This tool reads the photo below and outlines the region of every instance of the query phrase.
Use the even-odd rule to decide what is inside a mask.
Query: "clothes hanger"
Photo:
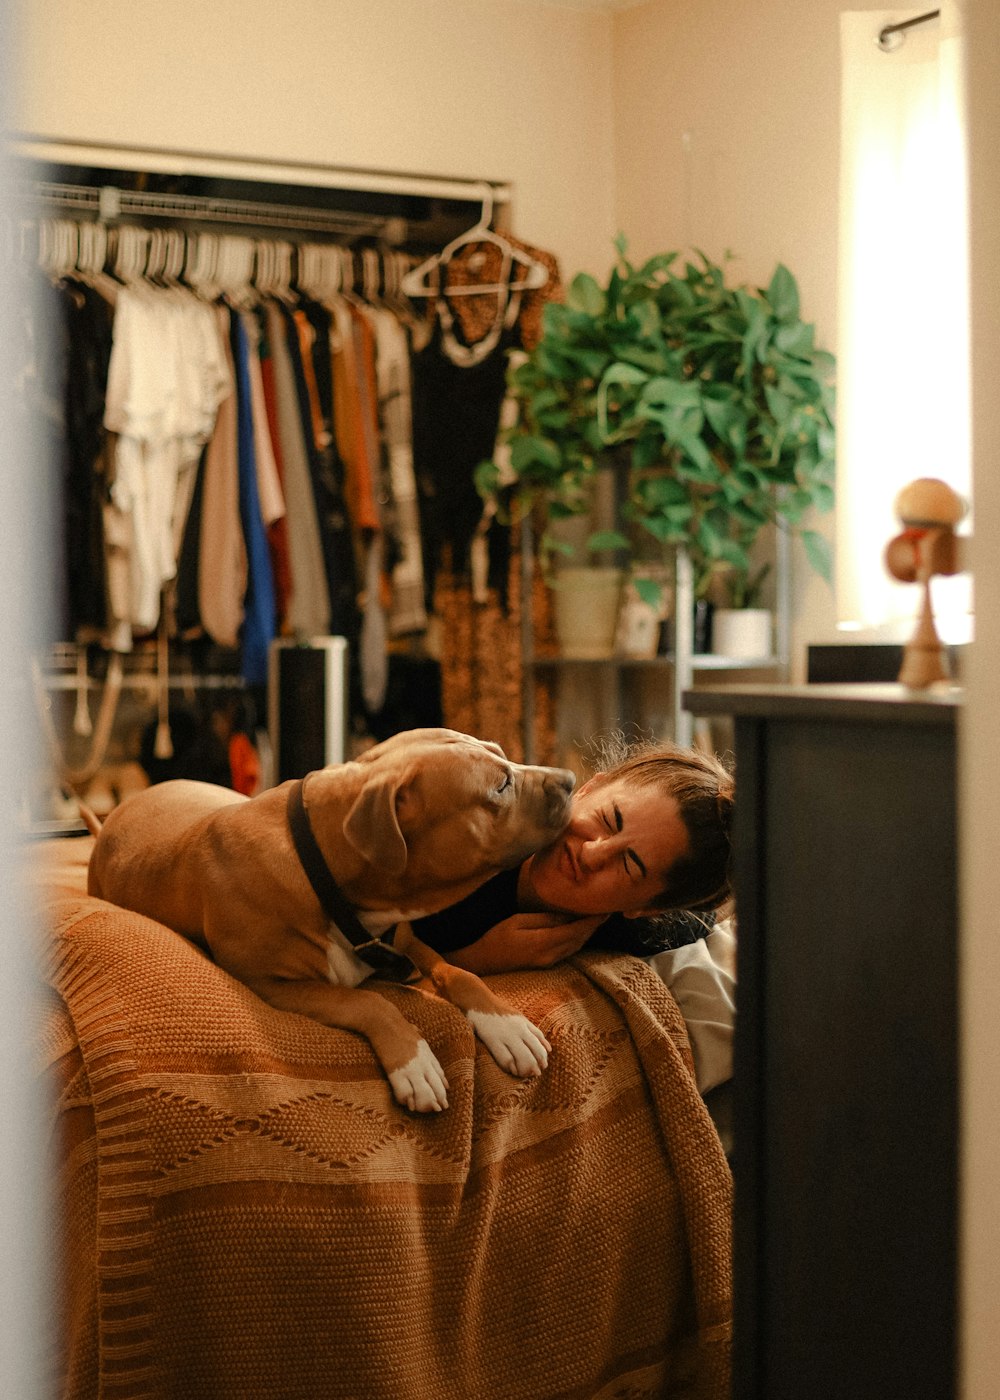
[[[542,287],[549,278],[549,270],[541,262],[520,250],[489,227],[493,204],[492,187],[484,186],[483,205],[478,223],[450,243],[438,254],[420,264],[403,278],[403,291],[410,297],[426,296],[434,298],[436,314],[441,326],[441,347],[447,357],[459,367],[468,368],[483,362],[497,346],[504,331],[515,324],[520,311],[522,292]],[[500,274],[494,282],[472,281],[449,283],[448,270],[464,249],[489,244],[499,249],[501,257]],[[456,334],[454,313],[450,304],[452,297],[495,295],[496,302],[492,321],[480,338],[470,343]],[[468,259],[467,271],[476,273],[474,252]]]
[[[356,285],[356,270],[353,249],[349,246],[336,244],[334,249],[340,261],[340,295],[356,307],[364,307],[364,298],[358,291]]]
[[[221,293],[218,273],[219,253],[219,236],[212,233],[199,233],[189,238],[185,270],[185,278],[188,284],[197,295],[210,302],[217,301]]]
[[[402,282],[402,291],[409,297],[461,296],[510,293],[541,288],[549,277],[548,269],[541,262],[513,246],[509,241],[490,227],[493,211],[493,193],[491,185],[484,185],[480,215],[477,223],[454,239],[439,253],[433,255],[406,274]],[[501,274],[495,282],[487,283],[449,285],[441,276],[462,249],[474,244],[489,244],[498,248],[502,255]]]
[[[113,304],[120,285],[107,270],[111,243],[108,226],[99,221],[80,224],[78,231],[78,242],[74,277],[94,290]]]
[[[384,277],[382,261],[376,248],[366,247],[361,250],[362,276],[362,297],[372,307],[386,309],[386,304],[382,289]]]
[[[258,298],[253,282],[254,241],[243,236],[224,235],[219,238],[220,265],[218,275],[222,293],[236,310],[248,309],[257,304]]]

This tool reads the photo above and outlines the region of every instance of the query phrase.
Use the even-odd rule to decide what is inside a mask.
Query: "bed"
[[[421,1024],[452,1084],[448,1111],[419,1118],[397,1107],[364,1040],[269,1007],[168,928],[85,895],[90,838],[37,842],[25,855],[43,936],[42,1072],[50,1093],[61,1326],[54,1393],[68,1400],[194,1397],[217,1400],[627,1400],[661,1397],[721,1400],[728,1395],[731,1322],[730,1172],[718,1133],[698,1091],[687,1030],[676,1001],[654,969],[637,958],[588,951],[553,969],[492,979],[519,1008],[542,1026],[554,1047],[548,1072],[528,1083],[499,1071],[455,1009],[404,987],[381,988]]]

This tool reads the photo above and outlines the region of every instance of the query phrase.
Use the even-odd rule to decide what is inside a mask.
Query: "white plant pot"
[[[603,659],[614,654],[616,632],[624,578],[624,570],[610,567],[564,567],[559,570],[553,582],[555,627],[561,656],[571,659]]]
[[[712,649],[715,654],[735,659],[761,659],[770,657],[772,653],[772,631],[773,619],[770,611],[762,609],[715,609],[712,625]]]

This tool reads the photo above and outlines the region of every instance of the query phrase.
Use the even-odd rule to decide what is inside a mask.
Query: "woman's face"
[[[635,787],[626,779],[610,780],[591,779],[574,793],[570,823],[559,839],[527,861],[518,890],[523,902],[579,914],[640,913],[652,909],[655,898],[663,892],[666,875],[677,859],[688,853],[688,837],[675,800],[653,787]]]

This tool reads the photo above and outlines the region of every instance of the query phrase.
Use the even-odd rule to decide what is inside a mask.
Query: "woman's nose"
[[[607,849],[607,842],[599,838],[581,841],[578,853],[578,862],[583,870],[589,872],[599,869],[607,860],[609,853]]]

